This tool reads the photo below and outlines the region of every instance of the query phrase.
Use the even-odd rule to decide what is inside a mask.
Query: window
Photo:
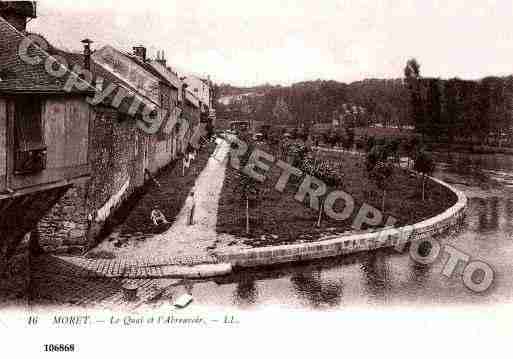
[[[34,97],[28,98],[24,98],[16,99],[16,109],[14,123],[14,130],[15,160],[14,166],[15,174],[21,174],[36,173],[45,169],[46,165],[46,147],[44,141],[44,130],[42,120],[42,103],[40,99]]]

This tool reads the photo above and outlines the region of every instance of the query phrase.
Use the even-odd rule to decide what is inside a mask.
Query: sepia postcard
[[[338,355],[360,357],[507,357],[513,317],[513,5],[510,1],[330,0],[211,0],[1,1],[0,6],[0,336],[6,359],[18,356],[120,357],[158,355],[169,357],[316,357]]]

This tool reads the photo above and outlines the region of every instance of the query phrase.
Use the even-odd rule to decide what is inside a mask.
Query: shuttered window
[[[24,98],[16,101],[15,134],[15,142],[17,150],[26,151],[44,148],[44,136],[42,118],[42,104],[40,99],[34,98]]]
[[[15,174],[33,173],[38,172],[44,169],[46,165],[46,148],[44,140],[44,128],[42,118],[42,101],[36,97],[24,97],[16,100],[16,109],[14,125],[15,163]]]

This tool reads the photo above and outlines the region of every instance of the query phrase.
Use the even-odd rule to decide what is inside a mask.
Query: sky
[[[215,82],[243,86],[267,83],[287,85],[301,81],[321,79],[351,82],[371,78],[401,78],[407,60],[413,56],[420,62],[422,76],[429,77],[476,79],[491,75],[508,75],[513,73],[513,3],[509,0],[431,0],[389,0],[360,1],[356,0],[259,0],[255,1],[209,0],[153,0],[139,1],[117,0],[39,0],[38,5],[38,18],[29,23],[29,31],[41,33],[54,45],[71,50],[81,50],[81,40],[87,37],[95,41],[93,49],[108,44],[128,51],[135,45],[142,44],[147,47],[151,56],[155,57],[157,50],[164,50],[169,64],[177,70],[210,76]]]

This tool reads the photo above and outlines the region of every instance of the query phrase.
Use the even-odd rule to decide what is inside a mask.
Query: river
[[[442,275],[442,270],[448,258],[448,254],[441,255],[436,262],[428,266],[419,265],[412,261],[407,253],[399,253],[391,249],[382,250],[304,264],[297,264],[264,270],[260,269],[241,272],[221,280],[193,283],[192,294],[197,304],[224,308],[255,309],[272,306],[295,309],[336,310],[353,307],[380,306],[418,306],[501,304],[513,302],[513,156],[503,155],[478,155],[458,153],[434,153],[437,162],[435,177],[452,184],[464,192],[469,199],[469,206],[465,225],[462,231],[441,241],[469,255],[474,260],[481,260],[491,265],[495,272],[495,281],[491,288],[484,293],[476,294],[465,287],[458,273],[462,267],[458,267],[456,272],[450,279]]]

